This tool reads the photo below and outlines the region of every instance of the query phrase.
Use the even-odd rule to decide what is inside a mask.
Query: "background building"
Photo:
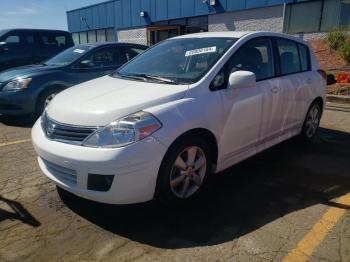
[[[350,28],[350,0],[236,0],[114,0],[73,10],[67,12],[68,27],[76,43],[113,41],[130,42],[152,45],[164,39],[178,35],[197,32],[234,30],[241,31],[254,31],[258,30],[280,32],[292,34],[297,34],[306,39],[323,36],[324,32],[338,28]]]

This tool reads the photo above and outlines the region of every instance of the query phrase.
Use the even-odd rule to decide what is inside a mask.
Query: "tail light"
[[[317,72],[322,76],[325,81],[327,81],[327,75],[325,71],[321,69],[317,70]]]

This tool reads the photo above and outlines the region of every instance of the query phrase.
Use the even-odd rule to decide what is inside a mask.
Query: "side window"
[[[126,62],[130,60],[141,53],[145,51],[145,49],[137,48],[139,47],[126,46],[125,49]]]
[[[266,79],[271,78],[275,76],[273,53],[272,45],[271,40],[264,38],[258,38],[251,40],[245,44],[236,51],[228,61],[222,69],[214,79],[211,85],[210,90],[216,90],[226,88],[227,86],[229,76],[232,72],[239,71],[248,71],[253,72],[256,76],[257,81]]]
[[[299,49],[299,52],[301,64],[301,71],[308,71],[310,67],[309,51],[307,46],[300,44],[298,45]]]
[[[34,38],[34,36],[32,35],[25,35],[25,42],[30,45],[33,45],[35,41]]]
[[[66,47],[67,43],[67,41],[66,36],[62,35],[57,35],[56,37],[55,35],[55,40],[57,43],[59,47]]]
[[[20,42],[20,36],[18,35],[10,35],[6,37],[4,42],[6,42],[8,44],[19,44]]]
[[[229,62],[230,73],[241,70],[248,71],[255,73],[257,81],[273,77],[274,75],[274,65],[273,58],[272,45],[270,40],[261,38],[252,40],[240,48],[232,57]]]
[[[281,74],[284,75],[288,74],[297,73],[301,71],[300,66],[299,56],[297,44],[295,42],[287,40],[282,39],[278,39],[277,42],[281,68]]]
[[[93,68],[100,68],[105,67],[116,66],[120,64],[120,58],[118,48],[114,47],[107,47],[109,48],[105,48],[95,51],[82,62],[88,63],[87,66]]]
[[[48,34],[43,35],[45,34],[39,36],[40,40],[40,43],[45,46],[50,47],[58,47],[58,43],[55,37],[55,35]]]

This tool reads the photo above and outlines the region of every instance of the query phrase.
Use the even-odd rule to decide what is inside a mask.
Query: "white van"
[[[43,172],[60,187],[82,197],[101,202],[116,204],[143,202],[156,198],[173,203],[188,201],[200,193],[209,174],[217,173],[286,139],[298,135],[307,140],[312,140],[318,128],[323,109],[326,81],[313,52],[303,40],[282,34],[263,32],[218,32],[187,35],[165,40],[138,56],[111,75],[87,82],[66,90],[56,96],[33,128],[32,133],[34,146],[39,156],[38,161]]]

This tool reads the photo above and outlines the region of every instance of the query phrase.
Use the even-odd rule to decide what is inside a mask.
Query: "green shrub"
[[[345,41],[345,43],[343,43],[340,47],[339,52],[340,56],[344,59],[347,64],[350,65],[350,41]]]
[[[329,47],[332,51],[339,51],[341,47],[342,46],[347,42],[348,34],[344,29],[337,29],[339,30],[332,31],[327,34],[326,40]]]
[[[337,82],[336,79],[336,75],[335,73],[331,71],[327,71],[326,73],[327,77],[327,85],[329,85],[333,84]]]

